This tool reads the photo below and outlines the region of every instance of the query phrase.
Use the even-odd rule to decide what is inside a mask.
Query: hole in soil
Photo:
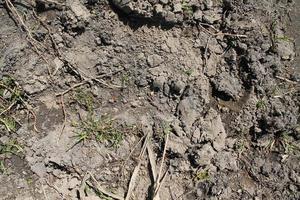
[[[45,3],[38,1],[36,1],[36,11],[39,13],[46,11],[46,8]]]
[[[253,84],[252,85],[252,80],[255,78],[250,69],[248,64],[248,60],[244,56],[240,56],[238,63],[239,61],[238,67],[239,65],[239,76],[240,76],[243,83],[243,85],[246,90],[250,90],[251,89]]]
[[[233,100],[229,95],[222,91],[218,91],[213,83],[212,85],[211,83],[212,87],[212,97],[217,98],[218,98],[224,101],[228,101]]]

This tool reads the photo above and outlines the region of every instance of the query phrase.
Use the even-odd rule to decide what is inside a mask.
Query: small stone
[[[197,128],[194,132],[192,138],[192,142],[195,143],[199,143],[200,141],[201,133],[199,129]]]
[[[135,80],[135,84],[139,87],[144,87],[148,85],[148,81],[147,81],[146,77],[140,77],[139,79]]]
[[[112,43],[112,41],[111,34],[106,32],[104,32],[100,33],[100,36],[99,36],[101,40],[101,44],[106,45],[111,45]]]
[[[0,138],[0,142],[4,144],[9,142],[10,138],[7,136],[3,136],[1,137]]]
[[[224,72],[220,74],[215,83],[216,83],[216,87],[217,91],[222,92],[230,97],[234,99],[236,99],[238,98],[242,88],[242,86],[239,80],[235,77],[231,75],[227,72]]]
[[[198,10],[194,13],[194,19],[197,21],[201,21],[203,16],[203,13],[200,9]]]
[[[156,54],[154,54],[149,56],[148,55],[147,62],[148,64],[151,68],[156,67],[163,63],[164,60],[161,58],[162,57]]]
[[[182,4],[180,3],[178,3],[174,5],[174,9],[173,12],[176,13],[181,13],[182,11]]]
[[[201,149],[198,152],[197,150],[198,157],[197,161],[196,161],[198,165],[202,166],[207,165],[211,163],[211,159],[213,158],[216,153],[210,144],[207,144],[203,145]]]
[[[211,9],[213,6],[213,1],[211,0],[204,0],[204,2],[203,2],[205,6],[206,9]]]
[[[4,90],[2,96],[4,99],[10,99],[12,96],[12,94],[9,90],[5,89]]]
[[[164,85],[165,79],[163,76],[161,76],[157,78],[153,81],[152,86],[152,88],[155,92],[162,91]]]
[[[176,23],[177,21],[176,17],[174,13],[170,11],[168,11],[165,18],[166,21],[172,23]]]
[[[246,51],[248,48],[247,44],[243,43],[239,41],[238,42],[238,46],[241,50]]]
[[[179,154],[177,155],[183,156],[185,152],[186,152],[188,148],[187,145],[183,144],[181,139],[177,137],[171,137],[168,144],[168,147],[172,153]]]
[[[166,82],[163,87],[163,92],[165,96],[169,96],[170,92],[170,87]]]
[[[78,0],[67,0],[67,4],[73,12],[77,18],[82,19],[86,21],[88,21],[90,17],[90,13],[88,9]]]
[[[102,42],[100,37],[96,37],[95,39],[95,43],[97,46],[101,46]]]
[[[215,156],[214,161],[215,165],[221,170],[225,170],[225,169],[233,171],[237,171],[238,169],[236,160],[238,159],[230,152],[226,152],[222,151],[223,152],[220,152]]]
[[[55,70],[56,71],[63,68],[64,64],[62,60],[60,60],[57,56],[53,61],[56,67]]]
[[[54,33],[53,36],[53,38],[57,44],[62,43],[64,41],[61,35],[60,35],[56,33]]]
[[[171,127],[174,132],[175,135],[176,133],[176,136],[181,137],[185,135],[184,131],[182,129],[179,125],[179,121],[177,120],[178,121],[174,121],[171,125]]]
[[[164,12],[163,8],[161,4],[156,4],[154,7],[156,13],[158,14],[162,14]]]
[[[74,188],[80,184],[80,181],[76,178],[71,178],[73,179],[69,180],[68,185],[68,189],[70,189],[70,190]]]
[[[208,76],[214,76],[216,74],[217,66],[218,57],[215,53],[211,53],[211,54],[208,60],[207,61],[206,67],[205,71]]]
[[[168,4],[169,0],[161,0],[159,1],[163,4]]]
[[[131,107],[135,108],[139,107],[140,103],[138,100],[134,100],[136,101],[131,102]]]
[[[292,60],[295,56],[294,48],[294,44],[292,42],[283,40],[279,40],[281,41],[278,41],[276,45],[277,49],[277,52],[279,56],[280,56],[282,60]]]
[[[173,81],[171,82],[171,86],[170,90],[171,88],[171,93],[176,95],[180,95],[183,91],[185,87],[185,83],[179,80],[177,81]]]
[[[209,11],[204,11],[204,14],[202,18],[204,22],[209,24],[213,24],[218,20],[221,18],[213,12]]]

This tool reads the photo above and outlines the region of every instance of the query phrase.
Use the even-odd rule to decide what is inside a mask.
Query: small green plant
[[[246,149],[246,141],[243,139],[239,139],[241,140],[236,141],[234,145],[234,149],[237,151],[239,155],[243,153]]]
[[[275,32],[277,24],[278,24],[276,20],[277,19],[273,19],[273,20],[270,27],[271,29],[271,31]]]
[[[88,133],[84,132],[80,132],[76,133],[75,137],[77,141],[76,142],[76,143],[85,142],[88,138]]]
[[[5,127],[8,132],[15,132],[16,130],[16,124],[15,120],[11,117],[7,116],[9,117],[0,117],[0,121]]]
[[[33,183],[35,181],[31,178],[27,178],[29,179],[26,179],[27,184],[29,184],[29,185]]]
[[[193,72],[194,71],[190,68],[186,70],[184,70],[184,72],[187,76],[191,76]]]
[[[21,104],[24,103],[23,98],[24,95],[22,91],[15,81],[14,79],[9,76],[4,76],[0,81],[0,124],[2,124],[8,132],[12,132],[16,131],[16,122],[12,116],[12,112],[16,106],[17,104]]]
[[[20,144],[15,140],[11,140],[6,143],[2,144],[0,144],[0,173],[4,174],[7,170],[7,168],[5,166],[4,159],[10,154],[19,155],[17,154],[23,151],[23,150]]]
[[[0,160],[0,174],[4,174],[7,170],[4,163],[4,160]]]
[[[263,111],[266,107],[266,102],[262,99],[261,99],[257,101],[256,106],[257,109],[262,109]]]
[[[165,139],[166,135],[171,134],[169,133],[173,130],[172,129],[169,122],[162,121],[164,122],[161,122],[158,128],[158,132],[157,130],[158,135],[157,135],[159,140],[162,141]]]
[[[93,116],[88,116],[87,118],[83,120],[78,124],[73,124],[74,126],[78,128],[78,132],[77,132],[75,137],[77,138],[76,144],[88,140],[93,139],[99,142],[108,142],[111,146],[116,147],[118,147],[123,140],[123,132],[118,129],[115,124],[114,120],[108,117],[101,117],[101,118]]]
[[[125,86],[129,85],[130,81],[130,77],[129,74],[125,73],[126,74],[123,74],[121,78],[122,86],[123,87],[127,87]]]
[[[206,170],[202,170],[196,173],[194,180],[197,181],[203,181],[209,179],[210,175],[209,177],[209,173],[207,169]]]
[[[293,141],[292,137],[286,132],[284,132],[283,134],[282,132],[280,139],[285,151],[285,153],[290,154],[292,154],[294,152],[298,152],[300,151],[300,147],[294,144]]]
[[[15,155],[23,151],[23,149],[19,143],[15,140],[10,140],[9,142],[4,144],[0,144],[0,155],[3,155],[8,153],[12,154],[16,154]]]
[[[94,108],[95,101],[92,93],[90,92],[83,91],[82,89],[77,89],[75,92],[74,97],[75,101],[76,101],[87,110],[87,111],[92,112]]]
[[[293,42],[293,40],[287,36],[276,36],[275,39],[275,41],[282,41],[289,42]]]
[[[188,4],[189,3],[185,1],[187,0],[183,0],[181,3],[182,5],[182,9],[184,14],[188,16],[192,16],[193,14],[193,10],[192,6]]]

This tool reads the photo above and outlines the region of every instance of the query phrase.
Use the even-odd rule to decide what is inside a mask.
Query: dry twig
[[[160,166],[158,175],[157,175],[154,187],[153,200],[159,200],[160,198],[159,199],[159,195],[158,193],[161,186],[164,181],[168,170],[165,172],[163,176],[162,175],[162,171],[163,165],[165,160],[166,152],[167,147],[169,139],[169,134],[166,134],[165,141],[165,143],[162,157],[161,164]],[[160,177],[162,176],[162,178]]]
[[[118,71],[111,72],[106,74],[100,75],[95,78],[94,77],[86,79],[79,83],[75,84],[66,90],[60,93],[56,94],[56,96],[60,96],[64,95],[73,90],[76,88],[91,82],[92,81],[96,81],[107,86],[109,86],[108,84],[101,80],[100,79],[117,73],[123,70],[116,70]],[[115,86],[118,87],[122,87],[120,86]]]
[[[130,180],[127,192],[125,199],[125,200],[129,200],[133,191],[134,188],[136,184],[136,179],[138,175],[139,170],[140,170],[142,159],[145,153],[147,145],[148,145],[149,135],[150,135],[149,132],[147,132],[145,138],[144,143],[141,150],[138,160],[138,163],[136,167],[135,167]]]
[[[117,200],[124,200],[124,198],[119,195],[115,194],[112,193],[103,188],[93,175],[91,172],[88,172],[88,173],[91,177],[94,182],[96,183],[97,187],[94,187],[94,185],[88,181],[85,182],[91,187],[92,187],[96,188],[99,191],[107,196],[111,197]]]
[[[38,44],[44,48],[45,50],[45,47],[36,40],[34,38],[29,28],[25,23],[23,19],[11,1],[12,0],[5,0],[5,4],[7,8],[14,18],[14,19],[18,24],[20,26],[21,30],[24,30],[27,34],[27,41],[30,43],[33,48],[35,52],[39,56],[46,62],[47,66],[48,73],[51,77],[52,76],[50,68],[50,64],[46,58],[42,55],[40,48],[37,44]]]
[[[281,80],[284,81],[285,81],[291,84],[297,85],[300,83],[293,81],[292,81],[286,78],[279,76],[275,76],[276,78]]]
[[[64,104],[64,97],[65,96],[61,95],[61,105],[63,113],[64,120],[62,125],[61,129],[58,139],[57,143],[59,140],[60,140],[63,133],[64,129],[66,125],[67,120],[66,111]]]

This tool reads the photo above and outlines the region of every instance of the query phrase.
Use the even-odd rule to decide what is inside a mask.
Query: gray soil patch
[[[283,0],[244,1],[232,0],[202,0],[198,1],[142,0],[138,1],[124,0],[75,0],[37,1],[5,0],[0,2],[0,187],[0,199],[73,199],[87,200],[106,199],[158,199],[165,200],[184,199],[300,199],[300,180],[299,70],[299,2]],[[288,22],[289,14],[292,21]]]

